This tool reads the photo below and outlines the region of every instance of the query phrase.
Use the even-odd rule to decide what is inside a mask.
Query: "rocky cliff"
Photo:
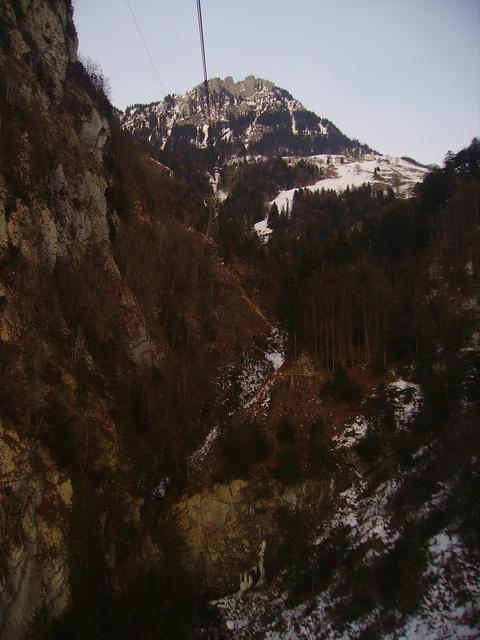
[[[66,512],[71,503],[72,488],[68,474],[60,470],[37,436],[44,425],[31,416],[58,384],[57,380],[41,381],[40,369],[54,358],[53,348],[38,325],[33,332],[24,287],[35,287],[53,274],[58,260],[65,260],[73,248],[108,238],[105,195],[106,183],[98,166],[101,150],[109,134],[109,126],[104,116],[99,114],[88,95],[82,96],[82,115],[77,123],[63,109],[67,94],[68,72],[75,64],[77,43],[70,7],[64,2],[4,2],[0,8],[1,41],[0,64],[2,68],[0,125],[2,136],[0,191],[0,259],[2,266],[1,284],[2,417],[0,421],[2,520],[2,578],[0,626],[4,638],[20,638],[30,617],[42,603],[47,603],[54,615],[61,613],[69,602],[68,576],[64,538]],[[79,172],[71,162],[81,148],[86,170]],[[29,346],[33,347],[32,361],[28,353]],[[17,395],[9,381],[17,388]]]
[[[64,538],[66,513],[71,504],[72,488],[69,476],[59,471],[45,449],[37,446],[34,439],[21,439],[16,431],[0,423],[0,453],[2,467],[0,477],[2,500],[2,592],[1,625],[2,637],[11,638],[22,637],[28,620],[42,603],[46,603],[54,616],[60,615],[69,604],[68,573]]]
[[[231,77],[210,79],[209,83],[212,129],[210,133],[206,113],[204,86],[199,85],[184,95],[166,96],[164,100],[147,105],[136,104],[127,108],[122,117],[122,125],[141,141],[150,143],[154,149],[181,154],[190,148],[205,149],[213,139],[216,153],[223,159],[235,155],[256,154],[309,155],[323,153],[339,153],[351,151],[355,148],[365,150],[369,148],[342,134],[332,122],[309,111],[287,91],[264,79],[249,76],[235,83]]]
[[[70,607],[67,532],[72,499],[72,480],[88,474],[98,503],[109,583],[123,590],[122,573],[135,572],[155,547],[140,518],[140,510],[155,508],[155,487],[167,476],[171,489],[185,482],[189,454],[203,439],[213,420],[224,412],[227,392],[221,372],[228,368],[233,376],[236,357],[255,339],[266,340],[271,329],[248,302],[237,281],[221,263],[211,242],[193,228],[204,225],[206,213],[202,197],[155,162],[140,153],[121,132],[103,89],[102,80],[76,60],[77,42],[70,2],[28,0],[0,4],[0,379],[0,437],[1,549],[0,630],[6,640],[21,638],[34,614],[43,606],[55,617]],[[144,541],[139,556],[128,551],[122,566],[119,560],[118,531],[134,529]]]
[[[278,518],[280,512],[301,514],[318,517],[334,493],[334,483],[309,481],[289,487],[283,486],[267,475],[258,475],[247,480],[237,479],[227,484],[218,483],[193,495],[181,497],[174,506],[176,518],[187,545],[193,570],[201,576],[210,595],[221,596],[237,592],[241,593],[253,587],[263,585],[265,578],[265,567],[277,560],[278,545],[283,533]]]

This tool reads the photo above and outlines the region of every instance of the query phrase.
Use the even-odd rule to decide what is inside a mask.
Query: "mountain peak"
[[[209,79],[210,103],[212,126],[210,130],[205,107],[205,91],[203,82],[184,95],[169,95],[162,101],[146,105],[134,105],[126,110],[122,120],[123,126],[142,142],[148,142],[156,148],[182,153],[192,148],[206,148],[209,143],[209,135],[213,135],[216,153],[223,159],[248,153],[258,155],[310,155],[324,153],[341,153],[350,152],[361,145],[343,134],[328,120],[309,111],[287,91],[268,80],[250,75],[237,82],[231,77]]]
[[[258,78],[254,75],[248,75],[242,80],[235,82],[232,76],[228,76],[223,79],[219,78],[213,78],[208,81],[210,91],[215,92],[223,89],[235,96],[242,96],[245,98],[253,97],[258,91],[272,90],[278,87],[272,82],[262,78]],[[203,86],[203,84],[198,86]]]

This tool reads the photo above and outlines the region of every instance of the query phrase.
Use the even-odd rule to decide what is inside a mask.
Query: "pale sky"
[[[265,78],[287,90],[308,109],[329,119],[345,133],[386,154],[411,156],[424,163],[442,162],[447,150],[458,151],[480,135],[480,0],[202,0],[202,6],[208,77],[224,77],[230,75],[237,81],[250,74]],[[74,20],[78,31],[80,54],[99,62],[112,87],[112,101],[120,110],[133,103],[146,103],[162,99],[165,93],[185,93],[203,80],[198,30],[196,0],[129,0],[152,57],[160,82],[153,71],[126,0],[74,0]]]

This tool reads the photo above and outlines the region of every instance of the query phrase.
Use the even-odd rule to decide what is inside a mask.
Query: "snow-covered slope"
[[[479,638],[480,558],[478,548],[471,538],[472,518],[459,507],[464,497],[457,495],[461,471],[446,464],[450,454],[448,444],[440,440],[420,448],[399,463],[390,463],[376,471],[360,472],[358,466],[351,486],[336,497],[330,515],[325,518],[312,538],[302,560],[298,557],[268,586],[237,593],[213,603],[226,630],[223,637],[244,640],[252,638],[275,640],[344,639],[404,639]],[[393,430],[398,438],[415,430],[415,421],[423,400],[418,385],[397,377],[386,389],[393,411]],[[360,446],[369,447],[374,439],[369,420],[360,414],[339,435],[332,438],[332,452],[351,462]],[[475,473],[478,465],[476,455],[466,452],[461,462],[469,473]]]
[[[323,154],[302,158],[295,158],[295,161],[305,160],[318,166],[325,173],[324,177],[312,185],[305,185],[306,190],[315,191],[324,189],[341,192],[348,188],[370,184],[374,190],[383,191],[390,189],[397,195],[404,197],[409,197],[417,183],[421,182],[429,170],[428,168],[401,158],[377,154],[366,154],[362,159],[358,159],[344,155],[330,155]],[[294,194],[298,188],[281,191],[268,205],[276,204],[279,212],[288,210],[292,205]],[[266,218],[254,225],[256,233],[265,241],[271,233]]]
[[[343,191],[348,187],[356,187],[366,184],[374,184],[379,190],[391,187],[394,191],[408,196],[415,185],[428,173],[428,169],[401,159],[388,156],[376,155],[371,159],[358,161],[354,159],[349,159],[342,155],[334,157],[319,155],[304,159],[319,164],[322,168],[329,167],[332,175],[306,187],[312,191],[324,189],[330,189],[339,192]],[[276,203],[279,210],[287,208],[287,203],[291,203],[295,189],[280,192],[271,204]]]
[[[424,540],[421,549],[407,548],[410,541],[404,542],[395,527],[389,506],[401,493],[405,478],[395,477],[378,486],[373,492],[360,480],[343,494],[335,516],[327,522],[322,533],[311,548],[311,563],[321,574],[322,545],[358,559],[355,580],[365,579],[365,584],[348,584],[340,571],[334,575],[328,587],[298,603],[289,596],[289,577],[286,573],[266,591],[254,591],[226,598],[216,603],[228,632],[227,637],[245,640],[255,637],[272,640],[347,639],[375,638],[411,640],[420,639],[439,640],[443,638],[479,638],[478,599],[480,595],[480,573],[477,554],[468,549],[462,539],[458,525],[442,527]],[[391,576],[393,594],[406,588],[394,581],[409,580],[407,567],[417,553],[419,566],[411,570],[419,584],[411,586],[412,598],[417,595],[420,601],[409,610],[384,610],[381,605],[369,611],[366,604],[377,587],[375,583],[376,568],[391,561],[392,569],[401,561],[400,554],[405,554],[405,571]],[[443,510],[451,497],[451,487],[441,487],[421,514],[415,514],[415,524],[421,530]],[[345,623],[342,614],[353,619]],[[384,593],[389,604],[392,594]],[[389,631],[389,625],[394,625],[394,631]]]
[[[231,77],[209,80],[210,103],[213,126],[210,133],[206,114],[205,93],[203,83],[184,95],[167,96],[164,100],[147,105],[137,104],[127,108],[122,119],[123,126],[139,139],[150,142],[157,148],[179,151],[190,147],[204,149],[210,144],[209,135],[213,135],[216,152],[225,157],[233,154],[254,153],[266,154],[275,153],[310,155],[316,153],[340,153],[357,148],[368,149],[345,136],[328,120],[309,111],[289,93],[266,80],[249,76],[236,84]]]

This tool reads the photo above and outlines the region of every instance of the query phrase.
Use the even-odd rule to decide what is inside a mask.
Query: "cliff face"
[[[314,481],[309,481],[286,488],[265,474],[246,480],[238,479],[226,484],[216,484],[197,493],[180,498],[174,506],[178,524],[184,536],[193,570],[203,578],[205,587],[209,593],[218,596],[236,592],[242,592],[252,587],[262,585],[265,579],[265,568],[277,561],[278,545],[282,536],[279,516],[282,512],[318,516],[326,506],[334,491],[334,483]]]
[[[72,17],[72,3],[56,0],[45,2],[38,0],[17,0],[19,1],[2,3],[0,16],[2,21],[2,48],[0,54],[0,63],[10,71],[24,72],[15,74],[16,85],[10,87],[10,99],[21,99],[25,100],[40,99],[45,112],[59,104],[65,93],[65,80],[68,66],[76,61],[78,41]]]
[[[61,614],[69,603],[68,574],[64,539],[66,510],[71,504],[72,488],[70,480],[66,474],[60,473],[44,448],[36,447],[33,439],[20,439],[17,432],[0,423],[0,452],[2,467],[0,479],[2,503],[2,543],[1,547],[2,565],[1,619],[2,637],[15,638],[22,636],[28,620],[41,604],[47,603],[53,615]]]
[[[138,150],[122,135],[99,80],[76,60],[77,42],[70,3],[64,0],[3,2],[0,7],[0,495],[1,560],[0,631],[6,640],[21,638],[34,613],[43,605],[56,617],[70,605],[67,553],[68,514],[72,503],[72,478],[88,473],[98,502],[110,583],[121,589],[127,574],[151,557],[154,548],[140,518],[140,510],[153,508],[156,485],[168,476],[171,486],[185,481],[189,452],[200,443],[217,415],[224,413],[227,394],[221,372],[227,369],[233,376],[235,357],[257,336],[260,341],[269,334],[268,326],[248,303],[236,280],[221,263],[212,244],[191,227],[204,225],[205,211],[202,198]],[[124,527],[136,529],[142,550],[119,561],[117,534]]]
[[[0,179],[0,293],[2,304],[0,319],[2,386],[2,416],[0,420],[1,565],[0,628],[5,639],[21,637],[33,613],[43,604],[47,604],[53,615],[59,615],[69,603],[68,575],[65,541],[67,509],[71,506],[72,487],[68,473],[60,470],[39,435],[49,425],[35,412],[47,404],[61,386],[70,390],[75,381],[57,364],[55,340],[45,334],[45,324],[32,318],[32,292],[39,288],[46,308],[53,302],[56,294],[48,288],[57,264],[88,243],[108,240],[105,192],[107,184],[100,164],[102,148],[109,136],[109,126],[105,117],[98,112],[88,95],[79,95],[83,113],[78,123],[65,109],[69,71],[76,63],[77,40],[70,8],[65,2],[26,2],[2,3],[0,10],[1,42],[0,48],[1,86],[0,124],[2,143]],[[48,362],[53,367],[50,380],[46,380],[44,368]],[[76,156],[84,162],[80,172],[71,160]]]
[[[53,273],[57,257],[66,258],[73,243],[81,244],[87,241],[104,241],[108,239],[105,192],[107,186],[100,161],[103,147],[109,137],[109,125],[104,114],[100,114],[89,95],[76,90],[71,81],[76,62],[77,39],[70,8],[63,2],[33,2],[3,3],[1,10],[2,46],[0,50],[0,63],[2,67],[2,178],[0,208],[0,245],[5,253],[10,245],[30,262],[40,263]]]
[[[224,159],[234,155],[256,154],[311,155],[317,153],[339,153],[356,148],[367,150],[366,146],[345,136],[332,122],[309,111],[286,91],[276,86],[271,81],[249,76],[236,84],[230,76],[224,79],[216,78],[209,81],[212,128],[210,132],[205,109],[204,86],[200,85],[183,95],[168,96],[162,101],[146,105],[138,104],[128,107],[122,117],[122,125],[140,141],[150,143],[156,151],[165,150],[179,155],[190,149],[207,149],[212,135],[216,152]]]

